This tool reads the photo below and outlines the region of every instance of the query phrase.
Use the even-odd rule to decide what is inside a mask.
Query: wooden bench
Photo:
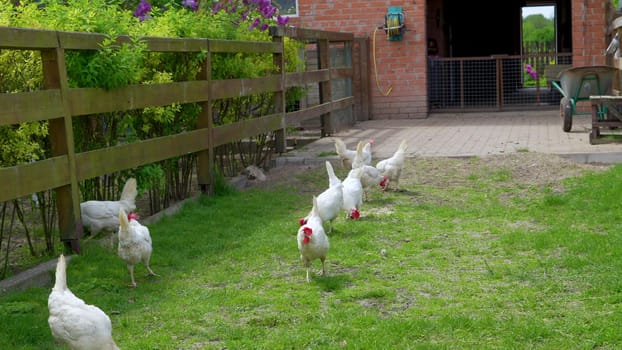
[[[622,96],[590,96],[591,108],[591,113],[592,127],[589,139],[590,144],[617,143],[622,143]],[[603,128],[610,131],[605,135]]]

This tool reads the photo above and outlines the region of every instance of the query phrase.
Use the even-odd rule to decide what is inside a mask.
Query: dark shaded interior
[[[428,71],[429,105],[431,110],[438,109],[458,110],[472,108],[491,108],[502,109],[512,105],[518,108],[540,106],[544,103],[553,104],[559,103],[560,95],[555,89],[534,89],[525,86],[524,69],[526,62],[522,46],[522,8],[528,6],[555,6],[555,17],[556,49],[549,49],[546,54],[551,58],[542,58],[538,65],[541,73],[550,62],[558,64],[571,64],[571,55],[561,56],[556,55],[572,53],[571,0],[530,1],[526,0],[482,0],[469,2],[460,0],[427,0],[426,30],[429,60]]]
[[[512,55],[517,55],[521,53],[521,8],[525,6],[556,5],[556,13],[557,53],[572,52],[571,27],[571,0],[534,1],[516,0],[506,0],[502,1],[494,0],[465,1],[459,0],[428,0],[427,31],[428,39],[432,39],[438,48],[436,54],[441,57],[478,57],[503,54]]]

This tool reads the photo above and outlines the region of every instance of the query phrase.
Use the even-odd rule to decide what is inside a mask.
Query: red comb
[[[383,176],[383,180],[381,181],[379,185],[384,188],[386,185],[387,179],[389,179],[385,176]]]
[[[312,234],[312,229],[306,226],[303,229],[304,236],[303,241],[304,245],[305,244],[309,243],[311,234]]]
[[[307,223],[307,219],[305,218],[300,218],[298,221],[299,225],[302,226],[306,224]]]
[[[137,213],[131,212],[127,215],[128,219],[129,220],[133,220],[131,219],[138,220],[140,219],[140,217]]]

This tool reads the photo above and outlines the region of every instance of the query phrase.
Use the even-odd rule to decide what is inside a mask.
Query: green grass
[[[622,201],[622,166],[616,166],[604,172],[564,180],[562,190],[559,183],[522,185],[513,182],[515,174],[506,169],[475,168],[465,177],[457,177],[449,186],[404,179],[401,192],[372,193],[360,221],[335,220],[327,263],[327,276],[313,276],[311,283],[306,283],[296,244],[297,219],[309,211],[312,196],[326,184],[324,167],[307,172],[298,180],[306,186],[291,184],[265,190],[251,190],[189,202],[181,212],[150,226],[154,249],[151,267],[160,277],[147,277],[143,266],[136,266],[137,288],[129,288],[129,274],[115,252],[94,244],[85,246],[83,255],[72,258],[68,266],[68,285],[75,294],[111,315],[116,342],[123,349],[591,349],[619,349],[622,345],[622,248]],[[57,349],[47,325],[47,298],[50,288],[36,288],[0,296],[0,337],[6,349]]]

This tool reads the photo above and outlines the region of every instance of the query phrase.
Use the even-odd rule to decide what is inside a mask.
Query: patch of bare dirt
[[[519,186],[538,185],[546,185],[561,186],[561,179],[578,176],[591,172],[598,172],[607,170],[611,165],[607,164],[591,164],[579,163],[572,160],[555,155],[538,153],[525,152],[500,155],[493,155],[482,157],[448,158],[425,157],[409,158],[406,162],[400,183],[406,186],[424,185],[441,188],[467,184],[479,179],[485,180],[496,179],[500,186],[515,185]],[[305,191],[305,186],[317,186],[307,183],[298,175],[303,173],[312,171],[325,172],[324,162],[318,162],[313,164],[301,165],[289,165],[271,169],[265,172],[266,176],[266,181],[248,181],[247,187],[258,188],[268,188],[275,185],[287,185]],[[336,160],[332,162],[336,172],[341,179],[347,171]]]

